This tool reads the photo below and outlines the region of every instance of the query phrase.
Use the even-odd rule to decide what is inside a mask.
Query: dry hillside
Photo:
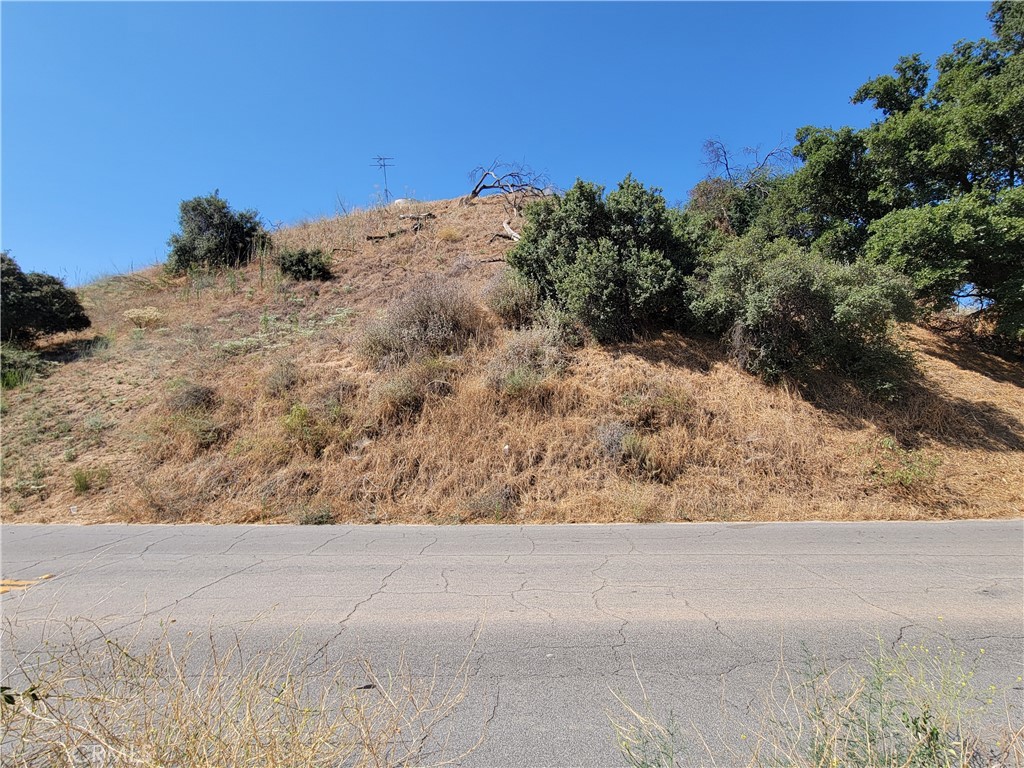
[[[733,367],[714,341],[669,333],[639,343],[554,351],[534,376],[514,381],[502,375],[517,350],[538,345],[536,333],[508,330],[481,309],[472,340],[461,352],[379,371],[359,355],[362,331],[429,275],[463,287],[479,301],[502,268],[508,240],[493,239],[505,216],[500,201],[489,197],[467,205],[452,201],[379,209],[301,224],[275,233],[277,244],[320,247],[332,253],[335,278],[327,283],[294,283],[258,262],[240,271],[169,279],[159,268],[98,281],[80,291],[94,324],[87,333],[50,340],[48,355],[62,361],[49,375],[3,393],[3,521],[8,522],[326,522],[516,522],[696,520],[899,519],[1014,516],[1024,510],[1024,371],[1020,365],[955,344],[923,328],[905,328],[905,342],[916,354],[921,374],[899,404],[875,405],[841,381],[769,386]],[[365,237],[409,228],[412,211],[436,214],[419,230],[376,241]],[[124,313],[151,307],[134,321]]]

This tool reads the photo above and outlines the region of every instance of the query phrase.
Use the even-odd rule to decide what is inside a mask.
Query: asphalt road
[[[468,690],[455,725],[456,746],[486,728],[486,741],[460,764],[464,766],[621,766],[608,717],[623,714],[615,693],[636,704],[646,694],[655,710],[704,733],[723,766],[722,750],[745,748],[741,736],[759,716],[761,702],[782,668],[796,670],[811,652],[836,668],[883,644],[954,642],[973,656],[984,648],[978,679],[1011,685],[1011,700],[1024,698],[1018,678],[1024,671],[1024,520],[935,523],[595,525],[537,527],[291,526],[3,526],[0,532],[1,576],[26,582],[2,596],[7,662],[55,624],[84,616],[107,633],[200,631],[228,637],[239,634],[258,651],[297,633],[311,658],[336,659],[365,655],[385,669],[403,653],[412,670],[451,676],[468,658]],[[697,744],[689,761],[699,765],[705,748]]]

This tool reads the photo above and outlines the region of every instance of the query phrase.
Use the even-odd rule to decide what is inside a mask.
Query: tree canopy
[[[910,277],[919,298],[938,308],[969,298],[995,316],[1002,332],[1021,339],[1024,272],[1024,228],[1021,223],[1024,164],[1024,61],[1021,51],[1024,28],[1024,5],[1000,1],[990,9],[994,38],[959,42],[931,66],[917,54],[901,57],[891,73],[870,79],[853,94],[852,102],[872,105],[881,115],[866,129],[804,127],[797,132],[796,156],[803,162],[766,210],[777,218],[762,222],[780,235],[794,236],[820,253],[850,262],[863,259],[895,268]]]
[[[994,38],[959,42],[932,64],[916,53],[899,58],[891,73],[872,78],[855,91],[851,101],[875,108],[877,117],[867,128],[803,126],[796,131],[791,166],[778,151],[737,160],[719,140],[704,145],[712,173],[694,187],[683,209],[668,209],[659,191],[628,177],[606,197],[602,186],[579,180],[564,196],[543,199],[529,208],[522,238],[508,255],[508,262],[536,287],[539,297],[577,316],[599,341],[613,341],[668,325],[724,334],[735,358],[747,369],[769,377],[826,368],[845,373],[878,394],[889,395],[910,364],[890,334],[894,323],[913,319],[922,311],[960,306],[995,318],[997,332],[1017,341],[1024,338],[1024,3],[999,0],[990,9]]]
[[[60,279],[44,273],[34,272],[25,273],[7,251],[0,254],[0,309],[0,330],[4,341],[27,341],[39,336],[61,332],[82,330],[90,326],[90,321],[75,292],[67,288]]]
[[[236,267],[247,263],[251,258],[254,250],[264,241],[265,233],[257,212],[253,210],[235,212],[215,190],[212,195],[182,201],[180,205],[180,232],[172,235],[167,242],[171,249],[167,262],[167,270],[173,273],[182,273],[193,267]]]

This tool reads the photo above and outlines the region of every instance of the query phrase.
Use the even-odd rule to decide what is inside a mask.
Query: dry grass
[[[904,644],[890,648],[881,643],[857,662],[832,670],[815,658],[806,659],[802,672],[791,672],[783,659],[759,709],[752,711],[757,723],[735,743],[715,744],[717,735],[685,727],[659,714],[643,690],[643,705],[635,706],[615,694],[624,712],[610,718],[624,763],[631,768],[675,768],[720,764],[714,753],[725,750],[729,764],[751,768],[1003,768],[1024,767],[1024,726],[1021,722],[1021,704],[1013,695],[1014,683],[1001,689],[996,683],[981,690],[975,680],[984,651],[973,657],[939,636],[933,646]]]
[[[924,328],[908,328],[906,343],[918,359],[921,374],[898,404],[881,406],[840,380],[766,385],[728,364],[715,341],[666,333],[643,342],[572,350],[540,331],[504,329],[492,318],[449,351],[402,356],[381,372],[358,354],[365,331],[425,281],[443,281],[481,306],[509,242],[490,238],[506,216],[499,200],[483,199],[469,205],[448,201],[365,211],[285,228],[274,234],[276,247],[318,248],[332,255],[334,279],[323,283],[294,283],[258,260],[243,270],[169,278],[156,269],[101,281],[82,290],[95,329],[88,335],[52,338],[46,355],[64,362],[53,374],[4,393],[2,512],[5,522],[128,521],[287,522],[315,508],[340,521],[445,523],[480,519],[519,522],[675,520],[919,519],[1018,516],[1024,507],[1024,371],[1019,364],[952,342]],[[106,486],[75,497],[73,473],[88,467],[108,468]],[[419,230],[372,242],[364,238],[410,227],[400,213],[434,213]],[[138,329],[123,314],[140,305],[160,313],[160,327]],[[201,408],[179,408],[176,399],[192,385],[213,390]],[[618,425],[619,444],[609,446],[609,425]]]
[[[439,766],[452,764],[463,758],[449,747],[450,719],[466,693],[466,665],[445,681],[437,672],[415,675],[403,661],[395,669],[379,674],[368,660],[330,662],[303,656],[298,636],[254,655],[243,650],[244,634],[228,645],[192,635],[174,636],[168,629],[155,641],[107,636],[95,626],[79,623],[57,632],[5,670],[0,711],[0,733],[5,765],[40,768],[58,765],[148,766],[210,768],[222,766],[276,768]],[[5,653],[13,654],[18,638],[10,624],[3,629]]]

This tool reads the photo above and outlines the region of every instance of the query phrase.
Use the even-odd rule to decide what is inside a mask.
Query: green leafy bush
[[[315,457],[320,455],[330,442],[331,434],[325,423],[307,406],[297,402],[291,408],[289,412],[283,419],[283,425],[286,433],[304,451]]]
[[[866,246],[866,258],[873,262],[885,264],[910,276],[919,297],[929,300],[936,308],[949,307],[957,298],[979,305],[994,304],[1000,332],[1016,338],[1024,338],[1024,187],[1002,192],[994,203],[983,193],[973,193],[935,205],[893,211],[869,226],[871,235]]]
[[[7,251],[0,253],[0,332],[4,341],[27,341],[39,336],[56,333],[82,330],[90,326],[90,321],[75,292],[67,288],[61,280],[53,276],[37,272],[24,273]]]
[[[811,253],[786,238],[770,241],[756,230],[729,243],[703,270],[689,281],[690,308],[707,330],[728,334],[734,357],[746,369],[772,379],[782,374],[823,367],[836,369],[868,381],[878,378],[878,385],[900,368],[901,357],[891,337],[892,322],[912,320],[915,310],[908,281],[885,267],[864,263],[840,264]]]
[[[658,189],[648,189],[628,175],[605,200],[603,187],[579,180],[563,197],[548,197],[528,207],[522,238],[510,252],[507,261],[538,288],[539,296],[578,317],[600,342],[628,338],[647,329],[669,325],[679,320],[681,306],[678,297],[684,276],[692,270],[692,259],[687,244],[675,229],[677,224]]]
[[[78,469],[73,472],[72,479],[75,494],[79,495],[87,493],[92,490],[96,490],[104,488],[108,485],[110,478],[110,470],[104,467],[103,468],[84,470]]]
[[[331,445],[337,446],[343,449],[349,446],[356,432],[351,426],[352,412],[347,401],[357,388],[343,382],[341,385],[316,393],[308,402],[294,403],[283,420],[284,429],[289,438],[305,452],[314,457],[318,457]]]
[[[413,289],[407,297],[392,307],[384,317],[368,326],[360,343],[361,354],[380,368],[393,367],[422,356],[457,351],[463,348],[484,327],[481,310],[466,293],[456,286],[434,280],[422,283]]]
[[[211,195],[183,201],[180,205],[180,233],[173,234],[167,242],[171,249],[166,267],[170,273],[180,274],[196,267],[236,267],[246,264],[251,258],[255,249],[265,244],[267,237],[256,212],[252,210],[236,212],[215,192]]]
[[[935,478],[940,459],[923,455],[920,451],[913,451],[902,448],[894,438],[886,437],[878,442],[875,453],[875,458],[869,473],[872,479],[882,486],[893,488],[903,491],[914,491],[928,486]]]
[[[329,256],[319,249],[283,249],[273,255],[273,262],[285,276],[298,281],[325,281],[331,279],[331,261]]]

